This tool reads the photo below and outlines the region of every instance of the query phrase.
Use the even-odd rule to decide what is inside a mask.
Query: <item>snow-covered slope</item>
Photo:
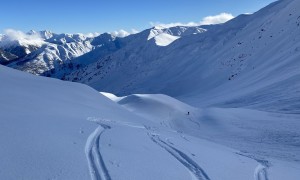
[[[120,108],[114,103],[105,98],[88,86],[35,76],[0,66],[0,76],[1,80],[0,97],[0,120],[1,124],[0,129],[0,141],[1,145],[0,152],[0,166],[1,168],[0,179],[89,179],[90,175],[88,169],[86,157],[84,150],[87,138],[97,127],[96,123],[86,121],[91,117],[97,117],[103,119],[112,119],[116,121],[121,121],[125,117],[130,117],[130,113]]]
[[[299,113],[299,81],[300,65],[298,60],[300,55],[299,12],[300,2],[296,0],[280,0],[251,15],[241,15],[225,24],[203,27],[208,29],[201,33],[185,36],[164,47],[160,47],[155,44],[160,38],[153,33],[153,38],[144,46],[133,44],[104,57],[97,62],[70,74],[66,79],[82,82],[102,91],[112,92],[119,95],[126,95],[136,93],[162,93],[177,97],[196,106],[246,107],[264,110],[291,113]],[[140,33],[139,37],[145,34],[149,38],[149,31]]]
[[[197,27],[174,27],[165,29],[155,28],[144,31],[148,34],[145,38],[143,33],[142,33],[128,37],[118,37],[108,33],[102,34],[96,37],[87,37],[81,34],[56,34],[49,31],[34,31],[32,30],[26,34],[18,31],[10,30],[7,35],[3,35],[0,40],[0,48],[2,47],[4,53],[1,53],[2,56],[1,63],[6,64],[10,67],[34,74],[53,77],[61,79],[65,79],[65,75],[80,69],[105,57],[129,45],[129,49],[138,45],[146,45],[148,40],[154,39],[155,44],[159,46],[164,46],[168,45],[178,38],[192,34],[200,33],[204,32],[204,29]],[[15,55],[14,57],[6,58],[8,53]]]
[[[123,106],[130,111],[143,117],[158,124],[163,124],[167,127],[174,127],[175,122],[171,122],[170,119],[175,119],[176,116],[179,121],[186,118],[189,113],[197,114],[198,109],[197,109],[168,96],[160,94],[136,94],[123,97],[117,97],[111,94],[107,93],[101,93],[119,104]],[[169,122],[165,122],[166,119]]]
[[[87,66],[74,71],[66,75],[64,79],[71,81],[77,81],[91,85],[96,81],[103,78],[108,75],[109,76],[114,75],[109,71],[118,71],[122,67],[122,78],[127,79],[129,74],[137,73],[137,69],[141,67],[143,68],[148,66],[148,63],[152,63],[152,59],[157,59],[157,55],[163,54],[163,50],[161,45],[166,46],[172,44],[174,40],[205,32],[204,28],[198,27],[174,27],[161,29],[161,28],[154,27],[138,33],[122,38],[113,38],[107,34],[96,37],[92,43],[96,43],[100,46],[94,50],[78,58],[74,59],[74,62],[86,65]],[[86,64],[83,62],[89,62]],[[124,87],[120,87],[121,90]]]
[[[184,139],[187,135],[194,137],[204,138],[212,142],[216,142],[240,150],[240,154],[257,160],[268,166],[268,179],[297,179],[300,166],[298,162],[300,158],[299,149],[298,145],[300,141],[300,135],[298,131],[299,123],[299,115],[288,115],[264,112],[237,108],[233,109],[229,108],[225,109],[217,108],[197,109],[168,96],[160,94],[139,94],[122,97],[118,97],[109,93],[101,93],[132,112],[157,124],[161,127],[172,129],[182,133]],[[281,172],[278,177],[273,173],[280,169],[284,169],[288,172]],[[173,141],[173,137],[168,137],[169,141]],[[214,179],[220,179],[220,177],[215,177]],[[289,177],[285,176],[290,173]]]
[[[93,179],[150,179],[166,180],[181,179],[200,179],[204,180],[217,179],[227,180],[240,179],[282,179],[296,180],[299,175],[299,167],[296,163],[271,160],[260,159],[254,156],[216,144],[185,132],[194,129],[190,125],[195,123],[192,115],[199,110],[165,95],[136,95],[120,98],[114,97],[118,102],[131,110],[137,110],[133,113],[126,110],[89,87],[84,85],[41,77],[35,76],[0,66],[0,75],[1,79],[0,98],[1,102],[0,107],[0,141],[2,145],[0,149],[0,164],[1,170],[0,179]],[[170,116],[165,116],[168,111],[172,111]]]
[[[166,127],[172,128],[179,131],[198,137],[206,138],[213,141],[238,149],[244,152],[248,152],[259,156],[277,158],[292,161],[300,161],[299,147],[297,147],[300,141],[300,135],[298,131],[299,125],[299,115],[290,115],[275,113],[269,113],[260,111],[237,108],[213,108],[199,109],[188,105],[168,96],[160,94],[139,94],[122,97],[117,97],[108,93],[103,94],[132,112],[142,117]],[[183,121],[184,118],[188,120]]]
[[[124,97],[118,97],[111,94],[102,93],[117,103],[110,101],[97,92],[87,86],[29,75],[0,66],[1,87],[0,92],[0,114],[0,143],[5,145],[0,151],[0,179],[89,179],[185,179],[219,179],[223,180],[242,179],[262,180],[266,179],[279,180],[285,179],[298,180],[300,176],[299,131],[300,83],[300,33],[300,2],[296,0],[280,0],[252,15],[242,15],[222,25],[205,26],[192,30],[184,30],[180,27],[164,29],[154,28],[123,38],[117,38],[107,34],[88,40],[87,44],[95,49],[77,58],[71,54],[77,54],[78,46],[72,52],[73,44],[83,41],[82,36],[62,35],[57,37],[45,32],[43,50],[36,54],[41,67],[33,65],[26,70],[40,74],[55,67],[52,74],[61,75],[67,80],[83,82],[97,89],[112,92]],[[83,66],[76,66],[72,63],[59,64],[61,56],[72,57],[73,62]],[[39,51],[35,50],[28,55],[28,59],[21,62],[34,62],[30,55]],[[159,94],[135,94],[133,93],[161,93]],[[65,72],[72,74],[64,76]],[[51,56],[47,62],[47,55]],[[170,96],[177,97],[178,101]]]

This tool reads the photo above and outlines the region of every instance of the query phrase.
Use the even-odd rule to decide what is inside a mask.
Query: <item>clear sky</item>
[[[0,15],[0,33],[5,29],[14,29],[24,31],[28,31],[32,29],[37,30],[50,30],[54,32],[60,33],[64,32],[69,33],[75,33],[79,32],[83,33],[94,32],[109,32],[122,29],[129,30],[133,29],[142,30],[150,27],[150,22],[172,23],[177,22],[187,23],[188,22],[199,22],[202,18],[206,16],[219,14],[224,12],[232,14],[236,16],[242,13],[252,13],[276,0],[151,0],[147,1],[143,0],[47,0],[3,0],[0,4],[1,8]]]

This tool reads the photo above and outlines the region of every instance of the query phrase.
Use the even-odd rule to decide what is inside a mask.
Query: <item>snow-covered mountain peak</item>
[[[113,34],[108,33],[104,33],[102,34],[101,34],[98,36],[94,38],[93,39],[91,42],[92,45],[97,45],[95,46],[102,45],[103,45],[110,42],[114,41],[117,37],[112,35]]]
[[[27,55],[41,47],[45,44],[46,44],[40,36],[39,34],[35,33],[36,34],[23,33],[23,32],[10,29],[6,30],[5,29],[5,34],[0,36],[0,49],[2,49],[0,53],[0,62],[3,63],[7,63],[11,61]]]
[[[150,33],[147,39],[148,40],[149,40],[162,33],[164,33],[163,29],[157,29],[155,26],[154,28],[150,30]]]
[[[161,46],[167,46],[172,43],[176,40],[180,38],[181,37],[175,36],[173,36],[169,34],[165,33],[160,33],[162,34],[155,35],[154,37],[150,37],[154,35],[152,34],[150,34],[149,38],[148,36],[148,40],[150,40],[154,38],[156,45]]]
[[[31,30],[26,34],[33,35],[37,35],[39,36],[44,40],[52,38],[54,35],[55,34],[51,31],[49,30],[45,30],[39,31]]]
[[[0,43],[0,47],[2,48],[6,48],[19,46],[28,47],[30,46],[41,47],[44,43],[43,39],[41,38],[39,34],[26,34],[20,31],[12,30],[13,29],[8,29],[7,31],[6,29],[5,35],[2,36]]]
[[[71,43],[82,42],[88,39],[87,38],[87,37],[82,34],[70,34],[65,33],[61,34],[52,34],[54,35],[50,38],[45,40],[48,42],[56,44],[62,44]]]
[[[187,26],[178,26],[167,28],[165,28],[161,26],[156,26],[151,29],[149,35],[147,39],[148,41],[154,38],[156,45],[161,46],[167,46],[176,40],[184,36],[201,33],[205,32],[206,30],[200,27],[194,26],[189,27]]]

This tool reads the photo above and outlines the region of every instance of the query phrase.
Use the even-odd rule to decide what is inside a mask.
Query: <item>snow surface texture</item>
[[[220,179],[224,180],[261,178],[266,171],[266,179],[281,179],[282,174],[292,180],[299,177],[299,166],[293,163],[282,162],[278,160],[270,161],[253,157],[249,155],[199,138],[185,132],[189,129],[193,132],[195,125],[194,113],[199,113],[197,109],[165,95],[135,95],[114,99],[131,111],[135,111],[134,114],[122,108],[87,86],[34,76],[0,66],[1,79],[0,98],[2,103],[0,117],[1,121],[0,132],[0,143],[5,145],[0,150],[1,179],[138,179]]]
[[[174,130],[180,133],[182,138],[191,137],[197,137],[202,139],[206,139],[210,142],[214,141],[224,145],[233,147],[240,150],[237,154],[256,160],[259,164],[256,168],[254,174],[255,179],[297,179],[299,176],[298,172],[300,167],[299,160],[299,139],[300,135],[298,131],[299,121],[299,116],[266,113],[262,112],[244,109],[219,109],[215,108],[205,109],[198,109],[183,103],[166,95],[158,94],[139,94],[122,97],[118,97],[109,93],[101,93],[142,118],[148,119],[151,122],[157,124],[161,127]],[[154,135],[152,140],[169,151],[174,155],[174,151],[167,145],[160,141],[159,137]],[[170,136],[167,140],[172,142],[175,138]],[[219,175],[211,179],[221,179]],[[197,175],[205,177],[205,174]],[[285,172],[279,169],[283,169],[289,173]],[[203,149],[203,146],[197,150]],[[236,180],[236,177],[231,178]],[[201,170],[198,169],[200,174]],[[282,172],[274,173],[278,171]]]
[[[262,158],[273,158],[297,162],[300,162],[300,156],[299,145],[300,141],[299,124],[299,115],[274,113],[270,113],[254,110],[238,108],[210,108],[200,109],[184,104],[179,101],[165,95],[133,95],[122,97],[117,97],[106,93],[102,93],[106,96],[138,115],[144,118],[167,127],[172,128],[190,135],[203,138],[238,149],[246,153],[250,153]],[[191,124],[183,123],[182,119],[190,118]]]
[[[126,117],[130,118],[130,113],[117,106],[116,104],[105,98],[88,86],[39,77],[0,66],[0,77],[1,81],[0,94],[0,120],[1,124],[0,129],[0,141],[1,145],[0,152],[0,179],[89,179],[90,177],[84,151],[85,144],[88,137],[97,127],[96,123],[87,122],[88,117],[96,117],[106,119],[123,120],[119,117]]]

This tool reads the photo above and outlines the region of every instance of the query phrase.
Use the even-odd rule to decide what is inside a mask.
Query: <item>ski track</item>
[[[269,162],[265,160],[261,160],[255,159],[259,164],[256,168],[254,172],[254,179],[257,180],[269,180],[268,175],[267,169],[269,168]]]
[[[170,145],[165,142],[159,138],[159,136],[155,134],[148,133],[148,134],[152,141],[164,149],[170,154],[183,165],[187,168],[194,177],[193,179],[204,180],[210,180],[210,179],[203,169],[195,162],[188,156],[184,153]]]
[[[100,126],[89,136],[85,147],[85,151],[88,162],[90,173],[91,179],[94,180],[111,180],[111,178],[105,164],[102,156],[100,152],[100,138],[103,132],[105,132],[106,129],[110,129],[110,126],[100,124]]]
[[[268,176],[268,172],[267,170],[270,166],[270,162],[266,160],[259,159],[255,157],[252,155],[248,155],[240,153],[235,153],[237,154],[254,160],[258,162],[259,163],[257,167],[255,168],[254,173],[254,180],[269,180]]]
[[[268,178],[267,167],[261,164],[259,164],[256,168],[254,174],[254,180],[269,180]]]

